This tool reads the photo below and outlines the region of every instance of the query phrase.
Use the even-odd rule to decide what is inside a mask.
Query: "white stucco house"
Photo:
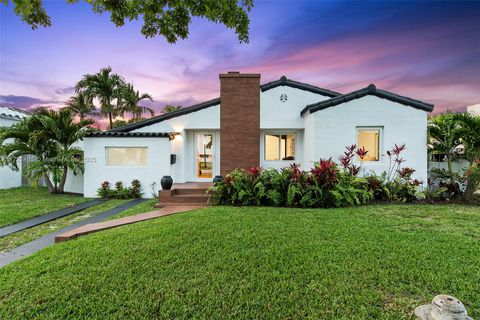
[[[467,107],[467,112],[473,115],[477,115],[480,116],[480,103],[473,105]]]
[[[0,106],[0,127],[7,127],[11,126],[28,117],[28,113],[22,110],[10,107]],[[0,189],[16,187],[22,186],[22,171],[14,171],[7,166],[0,166]]]
[[[267,168],[281,168],[297,162],[308,171],[317,159],[332,157],[335,161],[345,150],[345,146],[355,144],[366,147],[369,155],[362,165],[367,172],[371,170],[380,173],[388,169],[388,163],[385,152],[395,144],[406,144],[407,148],[403,155],[406,160],[404,164],[416,170],[415,177],[425,181],[427,177],[427,114],[433,110],[434,105],[378,89],[372,84],[365,88],[344,94],[284,78],[260,85],[260,74],[229,73],[220,75],[220,94],[218,98],[109,131],[93,133],[84,139],[83,145],[85,154],[84,193],[86,197],[96,197],[98,189],[103,181],[115,182],[120,181],[127,185],[134,179],[140,180],[146,196],[152,196],[151,187],[154,182],[158,185],[162,176],[170,175],[176,183],[195,181],[211,181],[215,175],[223,175],[235,168],[245,168],[257,165]]]

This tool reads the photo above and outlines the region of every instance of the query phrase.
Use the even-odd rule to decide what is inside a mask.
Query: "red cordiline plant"
[[[348,171],[351,175],[355,176],[359,174],[361,170],[361,165],[357,167],[354,163],[353,165],[353,160],[356,154],[360,159],[362,162],[368,152],[364,147],[358,148],[357,149],[357,145],[353,144],[354,145],[346,146],[346,150],[343,155],[339,157],[340,164],[342,167],[344,172]]]
[[[396,176],[401,168],[401,164],[406,160],[399,155],[406,149],[406,148],[405,144],[399,145],[395,144],[393,148],[392,149],[387,151],[386,153],[389,158],[389,168],[387,172],[387,180],[391,181],[391,180],[395,179]]]
[[[338,171],[337,164],[330,158],[328,159],[320,159],[318,163],[315,164],[314,168],[311,169],[312,178],[316,180],[318,184],[321,188],[330,188],[335,186],[338,182],[338,175],[339,169]]]

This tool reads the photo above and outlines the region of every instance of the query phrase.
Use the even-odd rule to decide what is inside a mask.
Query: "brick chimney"
[[[220,151],[221,160],[220,158],[221,175],[225,176],[229,172],[236,168],[242,168],[246,169],[253,166],[259,165],[260,155],[260,74],[244,74],[237,72],[229,72],[226,74],[220,74]]]

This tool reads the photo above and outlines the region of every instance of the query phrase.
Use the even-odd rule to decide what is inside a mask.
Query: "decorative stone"
[[[467,311],[465,307],[461,301],[454,297],[442,294],[434,297],[431,304],[419,306],[414,311],[415,316],[419,319],[424,320],[474,320],[468,316]]]
[[[170,190],[173,184],[173,180],[171,176],[163,176],[161,180],[161,185],[163,190]]]

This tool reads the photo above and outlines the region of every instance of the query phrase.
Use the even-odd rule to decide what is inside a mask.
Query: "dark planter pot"
[[[220,175],[216,175],[213,179],[213,183],[221,182],[223,179],[224,178]]]
[[[173,184],[173,180],[171,176],[163,176],[161,180],[161,185],[163,190],[170,190]]]

